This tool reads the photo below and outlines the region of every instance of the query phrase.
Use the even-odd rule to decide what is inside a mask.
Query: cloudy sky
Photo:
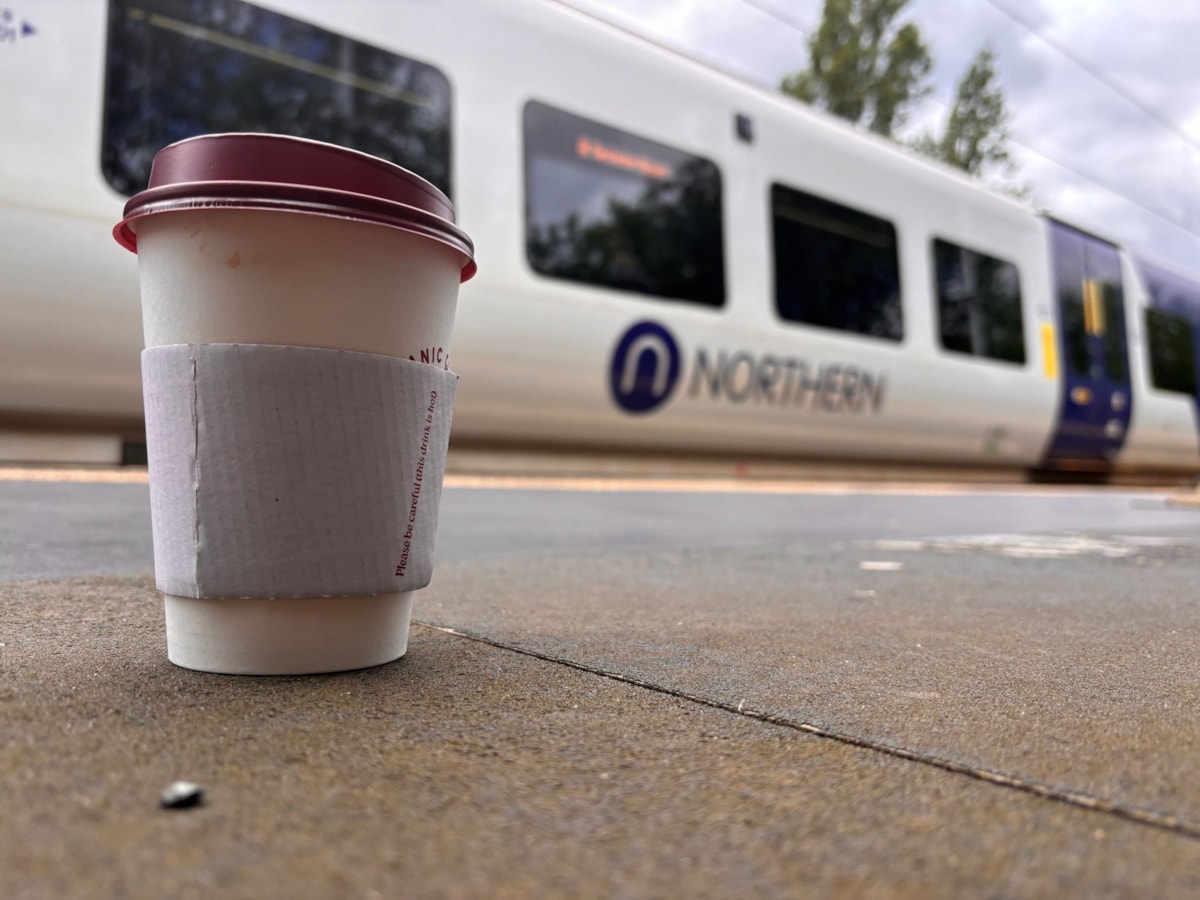
[[[911,0],[906,15],[919,26],[934,58],[931,96],[910,116],[909,134],[941,127],[958,82],[976,52],[989,40],[995,48],[1010,115],[1011,150],[1018,167],[1017,180],[1032,188],[1034,204],[1064,219],[1148,251],[1200,275],[1200,1],[1179,0]],[[822,0],[563,0],[570,5],[608,19],[756,83],[776,88],[783,75],[803,66],[807,58],[806,38],[819,22]]]

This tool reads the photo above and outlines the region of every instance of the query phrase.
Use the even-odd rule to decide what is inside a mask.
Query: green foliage
[[[868,128],[874,133],[889,136],[902,124],[908,107],[929,91],[923,83],[933,64],[916,25],[895,21],[910,0],[825,0],[820,27],[808,40],[810,67],[785,77],[781,86],[783,92]]]
[[[782,92],[866,127],[873,132],[890,138],[904,124],[908,110],[930,91],[924,82],[932,67],[931,56],[915,23],[898,21],[910,0],[825,0],[819,29],[808,40],[809,66],[782,79]],[[924,134],[909,144],[914,150],[978,177],[988,174],[1012,175],[1015,170],[1008,149],[1007,109],[993,49],[987,44],[978,53],[957,86],[954,102],[941,135]],[[1029,200],[1029,188],[1005,182],[999,190]]]
[[[602,284],[664,297],[691,299],[704,303],[720,304],[724,290],[724,270],[720,226],[720,182],[712,165],[702,160],[691,160],[678,167],[669,180],[648,179],[640,195],[632,201],[609,195],[605,213],[585,220],[575,211],[559,222],[530,226],[527,237],[527,254],[536,272],[593,284]]]
[[[954,101],[941,138],[925,135],[915,145],[920,151],[978,177],[989,167],[1007,167],[1010,161],[1007,145],[1007,114],[1003,89],[999,83],[995,65],[995,54],[990,46],[985,46],[976,56],[968,70],[958,84]]]

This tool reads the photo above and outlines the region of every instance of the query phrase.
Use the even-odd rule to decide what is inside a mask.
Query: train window
[[[1139,261],[1139,268],[1151,303],[1145,310],[1146,336],[1152,384],[1159,389],[1195,396],[1197,392],[1197,376],[1195,350],[1195,323],[1200,322],[1200,285],[1169,270]]]
[[[713,162],[535,102],[527,103],[524,112],[526,196],[526,254],[532,268],[543,275],[718,308],[725,300],[720,173]]]
[[[1152,384],[1158,389],[1195,396],[1197,391],[1196,371],[1193,332],[1191,323],[1182,316],[1148,306],[1145,311],[1147,341],[1149,352]]]
[[[1125,329],[1124,323],[1125,313],[1121,285],[1106,279],[1099,282],[1099,290],[1102,304],[1105,369],[1108,378],[1118,381],[1128,380]]]
[[[1026,357],[1018,270],[1015,265],[936,238],[933,243],[942,347],[951,351],[1024,365]]]
[[[898,341],[904,336],[896,232],[890,222],[776,183],[771,186],[776,310],[784,320]]]
[[[1061,303],[1062,321],[1066,350],[1067,363],[1071,372],[1076,376],[1088,378],[1092,377],[1091,368],[1091,355],[1086,327],[1085,304],[1083,298],[1082,282],[1062,289]]]
[[[113,188],[129,196],[146,186],[154,153],[171,142],[206,132],[277,132],[340,144],[395,162],[421,175],[449,194],[450,184],[450,90],[447,78],[438,69],[238,0],[111,0],[109,7],[108,47],[101,163],[104,175]]]

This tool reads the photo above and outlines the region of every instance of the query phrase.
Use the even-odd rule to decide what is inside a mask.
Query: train
[[[407,0],[337,4],[316,0],[111,0],[85,4],[16,3],[0,27],[0,83],[5,86],[4,125],[0,130],[0,430],[108,433],[136,445],[142,422],[139,358],[142,340],[136,261],[111,238],[125,200],[145,185],[154,154],[168,143],[200,133],[240,131],[292,134],[354,147],[409,168],[447,193],[475,246],[479,274],[462,288],[450,364],[461,375],[451,446],[586,448],[603,451],[996,467],[1026,472],[1189,473],[1200,471],[1196,336],[1200,318],[1200,278],[980,186],[963,175],[770,90],[759,88],[554,0]]]

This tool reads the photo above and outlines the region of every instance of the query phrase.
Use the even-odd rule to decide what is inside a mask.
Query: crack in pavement
[[[932,767],[940,770],[1078,808],[1111,816],[1200,841],[1200,822],[1192,821],[1156,809],[1121,803],[1084,792],[1040,782],[1019,776],[972,765],[770,713],[695,694],[488,637],[484,635],[414,619],[412,624],[573,669],[700,705],[839,743]]]

